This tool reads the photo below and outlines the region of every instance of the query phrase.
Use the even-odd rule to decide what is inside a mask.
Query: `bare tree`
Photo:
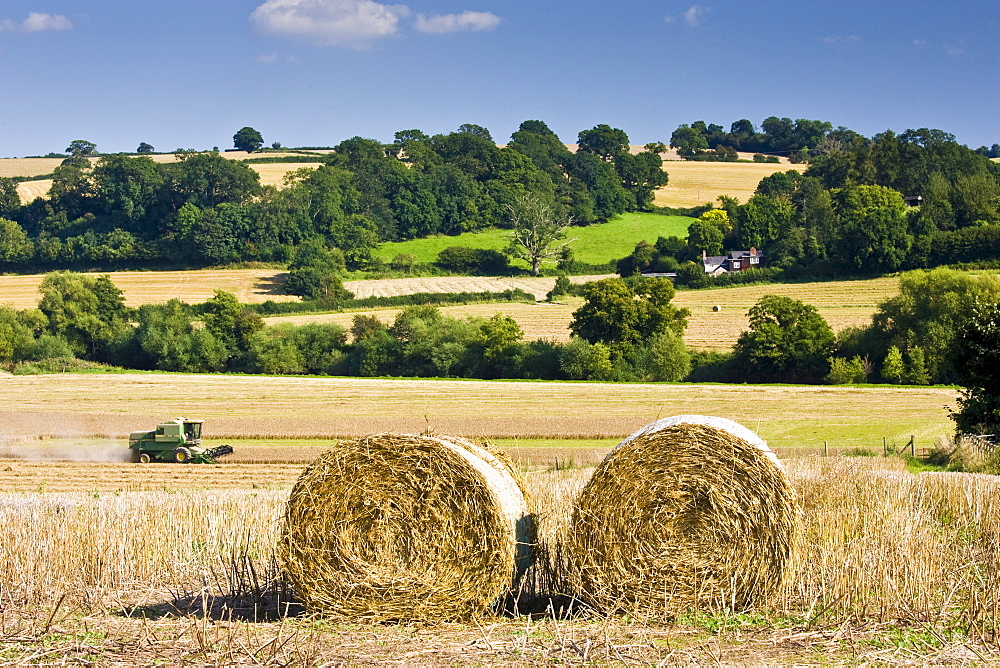
[[[550,258],[557,257],[563,247],[576,239],[566,239],[566,230],[573,224],[573,217],[560,215],[554,207],[536,196],[528,194],[517,198],[514,204],[506,206],[508,218],[512,224],[507,252],[511,255],[529,262],[533,275],[539,275],[541,262],[551,262]]]

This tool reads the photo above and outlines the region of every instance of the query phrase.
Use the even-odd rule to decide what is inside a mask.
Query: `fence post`
[[[915,457],[915,435],[911,435],[910,443],[909,443],[911,451],[911,455],[914,459]]]
[[[828,457],[829,456],[828,447],[828,442],[824,440],[824,457]]]
[[[886,438],[887,437],[883,436],[883,455],[884,457],[888,456],[887,443]]]

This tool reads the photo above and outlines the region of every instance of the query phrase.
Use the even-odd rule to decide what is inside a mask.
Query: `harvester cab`
[[[185,463],[216,463],[216,458],[233,453],[233,448],[227,444],[213,448],[203,448],[201,442],[203,420],[192,420],[184,418],[178,418],[160,424],[152,431],[134,432],[130,434],[129,443],[133,461],[143,463],[154,461]]]

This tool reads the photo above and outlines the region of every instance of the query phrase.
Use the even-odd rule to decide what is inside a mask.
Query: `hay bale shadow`
[[[258,592],[247,592],[218,595],[209,595],[205,593],[191,592],[177,595],[171,600],[139,606],[123,608],[122,616],[152,620],[177,617],[187,617],[206,618],[216,621],[271,622],[302,616],[305,612],[303,605],[294,596],[285,583],[277,582]]]

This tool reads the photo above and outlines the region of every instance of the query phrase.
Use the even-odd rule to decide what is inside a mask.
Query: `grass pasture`
[[[667,216],[645,213],[627,213],[606,223],[570,228],[567,234],[578,261],[590,264],[600,264],[619,259],[631,253],[636,243],[645,240],[652,243],[660,236],[687,237],[687,228],[693,219],[681,216]],[[376,251],[376,255],[389,262],[398,254],[413,254],[420,263],[433,263],[442,249],[452,246],[463,246],[500,251],[508,245],[507,231],[495,229],[479,232],[471,232],[453,236],[437,236],[400,242],[383,243]],[[514,265],[528,267],[525,263],[518,261]]]

